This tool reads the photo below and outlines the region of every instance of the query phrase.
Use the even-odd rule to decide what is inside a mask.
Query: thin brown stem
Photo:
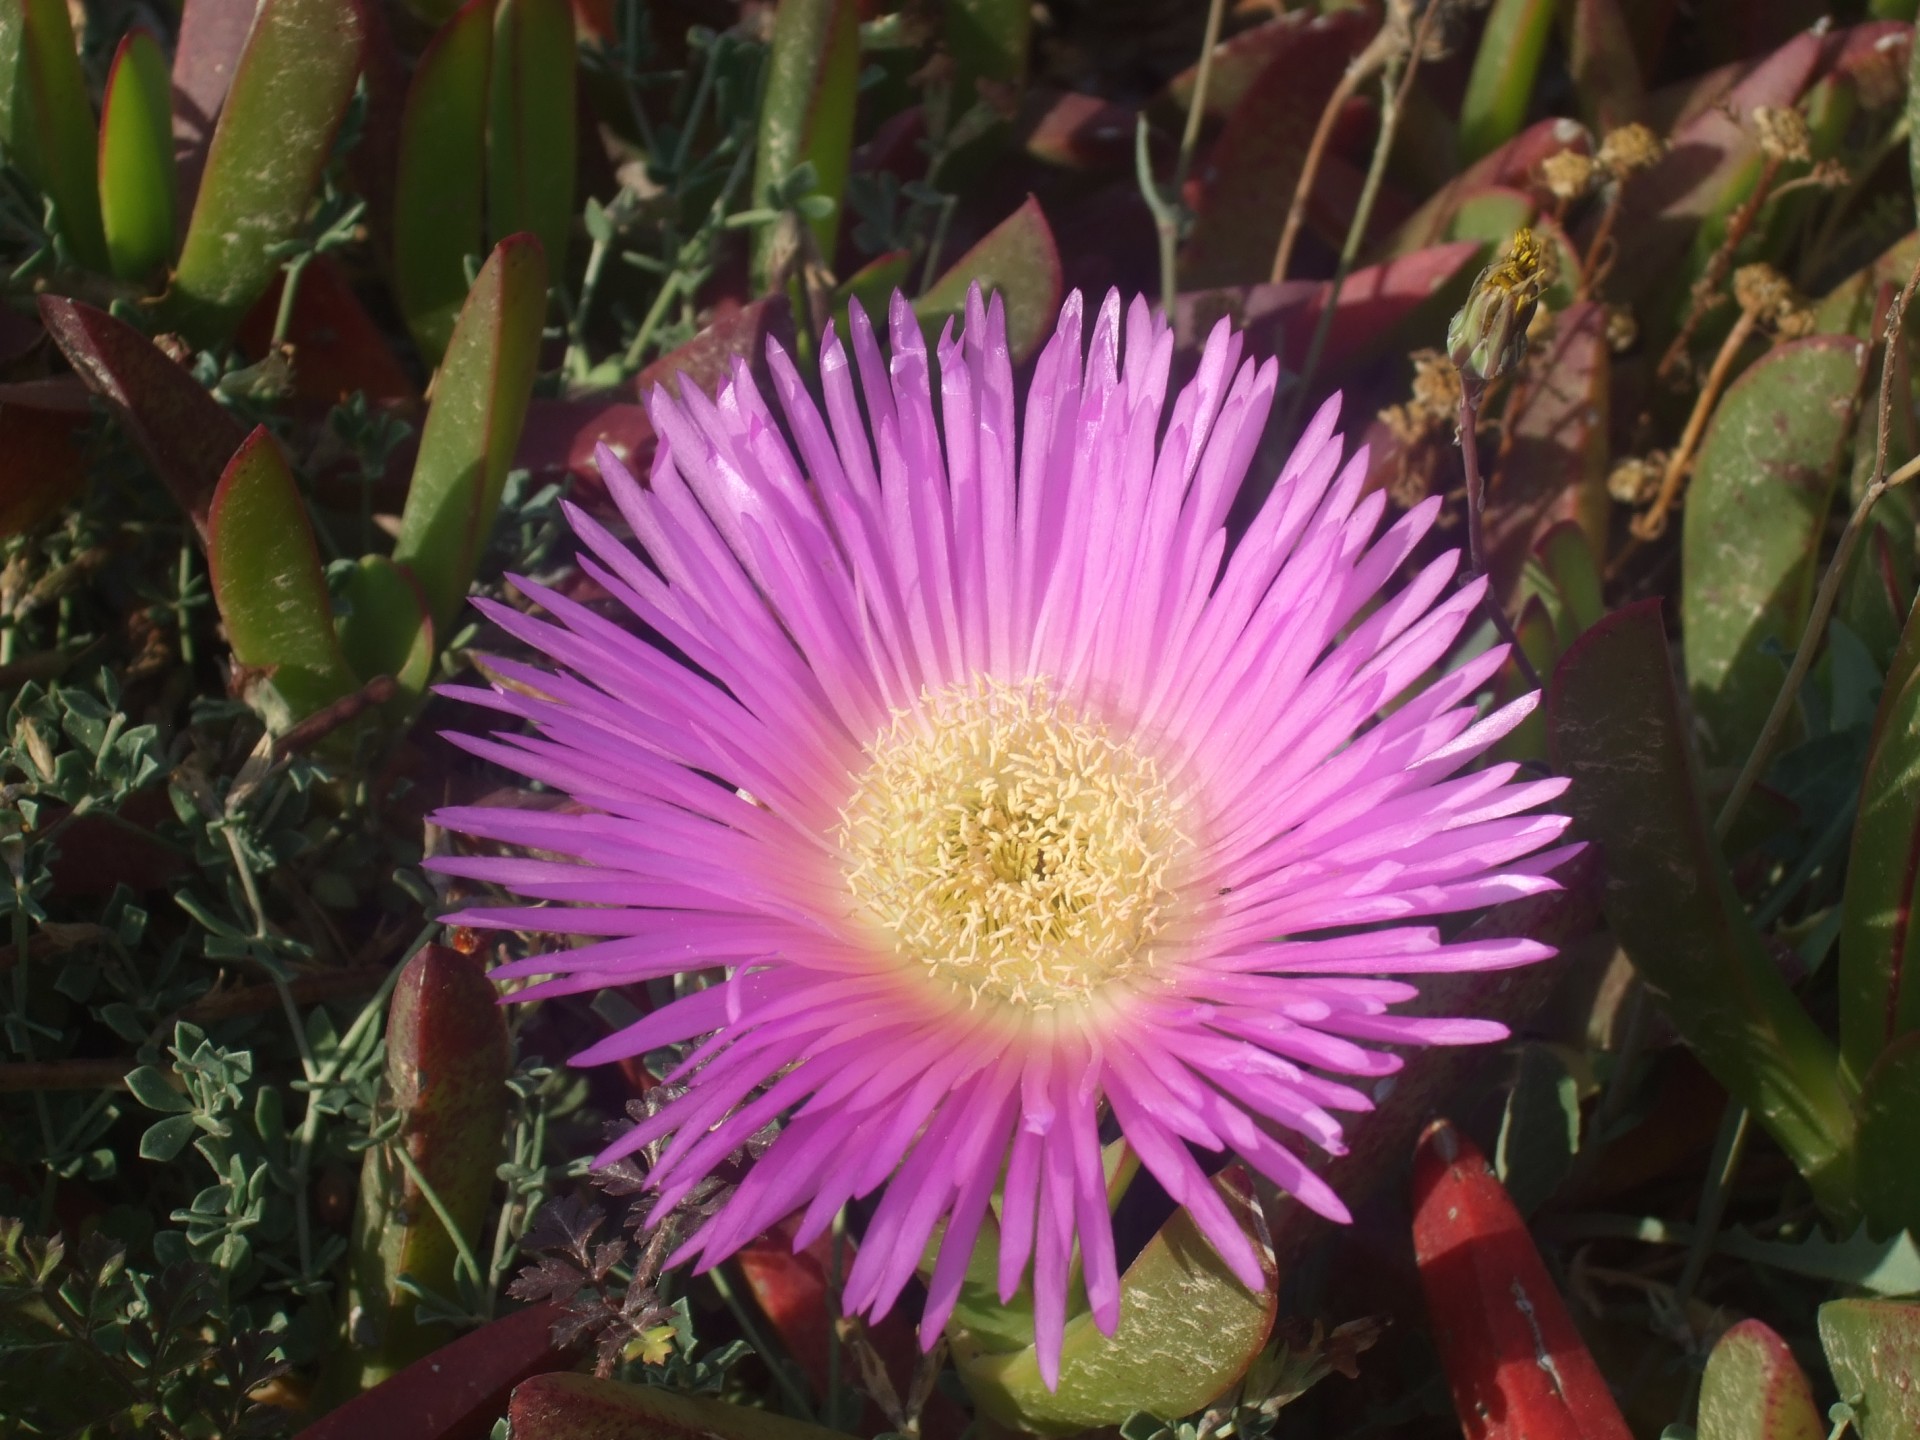
[[[1725,236],[1711,257],[1705,271],[1693,287],[1690,304],[1681,326],[1657,366],[1655,377],[1664,382],[1669,380],[1682,359],[1696,329],[1722,288],[1731,269],[1735,253],[1748,234],[1770,194],[1781,165],[1778,159],[1768,158],[1754,190],[1729,222]]]
[[[1678,496],[1707,423],[1721,395],[1741,348],[1752,334],[1758,319],[1757,312],[1744,309],[1724,340],[1690,414],[1680,440],[1668,458],[1660,488],[1651,507],[1633,522],[1633,536],[1642,542],[1658,538],[1665,530],[1668,516]]]
[[[1484,491],[1478,458],[1477,435],[1477,402],[1473,393],[1476,385],[1464,375],[1459,408],[1459,435],[1466,481],[1466,505],[1470,578],[1486,577],[1482,521]],[[1509,656],[1530,689],[1540,690],[1542,683],[1489,582],[1482,602],[1501,639],[1509,646]]]
[[[1403,42],[1392,25],[1383,25],[1360,53],[1347,65],[1322,111],[1304,158],[1270,270],[1270,282],[1277,284],[1286,278],[1310,197],[1340,112],[1364,84],[1381,71],[1392,60],[1396,47]]]

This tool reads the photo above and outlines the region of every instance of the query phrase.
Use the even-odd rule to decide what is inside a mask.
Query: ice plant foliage
[[[1108,296],[1084,351],[1082,302],[1070,297],[1021,403],[999,309],[976,294],[931,361],[913,312],[895,299],[888,360],[863,315],[820,348],[824,416],[789,357],[769,348],[778,419],[743,366],[717,394],[650,398],[661,445],[645,488],[603,451],[605,482],[639,549],[575,509],[584,570],[645,632],[534,583],[519,584],[550,619],[487,603],[493,620],[552,664],[496,660],[497,686],[459,692],[523,725],[459,744],[573,797],[585,814],[456,807],[437,817],[451,831],[540,855],[447,857],[438,867],[542,903],[469,909],[459,923],[587,938],[501,967],[500,977],[549,976],[522,999],[703,971],[711,980],[575,1057],[590,1064],[692,1042],[667,1103],[610,1147],[603,1161],[664,1141],[650,1181],[670,1203],[773,1121],[783,1128],[681,1256],[709,1267],[798,1207],[807,1244],[849,1200],[883,1190],[844,1288],[847,1307],[878,1314],[894,1304],[944,1222],[921,1330],[929,1344],[952,1314],[976,1240],[996,1233],[1002,1300],[1030,1281],[1041,1373],[1054,1380],[1077,1250],[1092,1314],[1111,1331],[1121,1299],[1099,1136],[1105,1118],[1250,1286],[1262,1283],[1258,1260],[1193,1153],[1229,1149],[1322,1215],[1345,1219],[1343,1204],[1282,1136],[1340,1151],[1343,1113],[1368,1110],[1367,1084],[1401,1064],[1389,1047],[1494,1041],[1497,1023],[1394,1014],[1417,990],[1399,975],[1522,965],[1550,952],[1526,938],[1448,944],[1424,920],[1551,888],[1564,818],[1533,812],[1563,785],[1472,762],[1531,710],[1534,696],[1483,716],[1474,702],[1502,659],[1490,651],[1430,680],[1480,603],[1482,582],[1456,587],[1452,551],[1390,586],[1436,519],[1436,498],[1382,530],[1383,496],[1362,494],[1364,454],[1342,465],[1334,401],[1321,408],[1247,532],[1230,546],[1224,524],[1271,406],[1278,366],[1250,361],[1224,321],[1168,413],[1173,335],[1143,304]]]

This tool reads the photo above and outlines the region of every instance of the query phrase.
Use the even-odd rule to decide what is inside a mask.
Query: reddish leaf
[[[300,1440],[486,1440],[515,1387],[533,1376],[567,1368],[571,1362],[571,1350],[553,1344],[550,1332],[562,1313],[558,1305],[541,1304],[506,1315],[453,1340],[346,1403],[300,1433]]]
[[[1535,543],[1560,521],[1574,520],[1587,536],[1596,558],[1604,554],[1611,504],[1606,488],[1611,360],[1604,308],[1591,302],[1579,302],[1557,315],[1552,342],[1518,411],[1509,418],[1506,445],[1491,478],[1484,519],[1488,562],[1498,595],[1509,596]]]
[[[102,398],[204,538],[215,487],[226,464],[245,437],[241,428],[189,373],[135,329],[100,310],[60,297],[42,296],[38,305],[44,326],[87,387]]]
[[[1296,10],[1235,34],[1214,47],[1203,113],[1212,121],[1229,117],[1261,80],[1268,68],[1298,43],[1298,32],[1314,22],[1307,11]],[[1154,103],[1154,108],[1177,122],[1184,120],[1197,83],[1198,62],[1175,75]]]
[[[1604,131],[1639,119],[1645,104],[1645,88],[1627,9],[1621,0],[1575,0],[1566,22],[1570,69],[1586,121]]]
[[[650,468],[656,437],[644,407],[629,402],[601,399],[568,400],[536,398],[530,402],[514,463],[532,470],[536,483],[549,483],[570,475],[597,494],[601,489],[595,458],[596,448],[603,443],[638,476],[645,476]]]
[[[1517,1211],[1477,1148],[1446,1121],[1437,1121],[1422,1136],[1414,1160],[1414,1247],[1435,1339],[1467,1440],[1631,1440],[1631,1435]]]
[[[1439,244],[1350,274],[1341,287],[1335,317],[1321,360],[1322,374],[1337,374],[1345,367],[1373,356],[1396,328],[1456,276],[1479,249],[1472,240]],[[1277,284],[1257,284],[1183,293],[1176,299],[1175,338],[1181,348],[1198,347],[1223,315],[1247,332],[1248,345],[1255,354],[1275,353],[1287,369],[1301,370],[1332,285],[1325,281],[1288,281]]]
[[[319,256],[303,268],[285,341],[292,346],[293,395],[323,412],[358,391],[374,402],[411,407],[419,405],[418,392],[338,265],[329,257]],[[258,360],[268,354],[285,280],[284,271],[249,313],[235,338],[247,358]]]
[[[1524,191],[1542,205],[1550,198],[1538,182],[1539,165],[1546,159],[1567,150],[1589,155],[1593,148],[1592,136],[1582,124],[1566,118],[1548,118],[1535,124],[1460,172],[1451,183],[1430,198],[1395,232],[1388,253],[1403,254],[1431,245],[1446,237],[1461,207],[1476,195],[1492,186]]]
[[[13,535],[29,530],[53,514],[84,487],[86,470],[79,437],[92,412],[85,387],[68,375],[55,378],[0,385],[0,535]]]
[[[706,329],[682,346],[648,364],[635,378],[636,392],[644,398],[655,386],[674,380],[675,393],[688,381],[709,393],[731,375],[732,361],[742,357],[755,367],[761,364],[768,338],[777,338],[791,350],[795,340],[789,304],[783,296],[770,296],[717,314]]]
[[[1182,285],[1199,287],[1246,283],[1268,274],[1288,207],[1302,172],[1306,149],[1342,71],[1365,43],[1371,26],[1357,11],[1342,11],[1310,21],[1304,16],[1288,28],[1284,44],[1277,38],[1267,65],[1230,116],[1203,169],[1194,230],[1181,257]]]
[[[1073,169],[1115,169],[1132,163],[1137,113],[1132,107],[1091,95],[1035,89],[1029,92],[1016,125],[1020,140],[1028,154],[1047,163]]]
[[[946,317],[963,312],[969,287],[976,282],[988,293],[998,292],[1005,307],[1009,347],[1016,365],[1030,356],[1053,329],[1064,292],[1060,257],[1053,233],[1037,200],[1031,194],[1019,208],[976,243],[913,302],[923,327],[936,334]]]

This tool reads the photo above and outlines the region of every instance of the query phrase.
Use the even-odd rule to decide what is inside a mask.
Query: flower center
[[[866,750],[869,759],[837,829],[846,880],[861,915],[887,936],[897,954],[971,994],[1042,1010],[1151,967],[1177,904],[1170,872],[1191,847],[1178,827],[1181,807],[1149,757],[1052,696],[1042,678],[1011,685],[980,678],[925,696],[917,710],[899,712]]]

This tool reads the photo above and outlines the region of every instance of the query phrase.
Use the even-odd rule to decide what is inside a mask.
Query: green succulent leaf
[[[985,293],[998,292],[1006,309],[1008,343],[1016,364],[1030,357],[1053,330],[1064,292],[1062,268],[1053,233],[1036,199],[1030,196],[1017,210],[980,240],[915,301],[915,308],[924,328],[936,334],[948,317],[963,314],[970,285],[977,281]]]
[[[271,283],[280,265],[280,247],[298,235],[362,67],[366,26],[356,0],[263,0],[219,117],[166,308],[167,321],[203,345],[225,339]]]
[[[850,167],[860,54],[859,8],[855,0],[785,0],[778,9],[759,123],[753,192],[756,204],[804,165],[811,165],[813,181],[807,193],[831,201],[833,207],[809,219],[817,249],[831,262],[840,223],[840,208]],[[779,227],[765,225],[755,235],[753,266],[759,290],[768,287]]]
[[[1525,119],[1557,7],[1553,0],[1496,0],[1488,13],[1461,110],[1459,136],[1461,160],[1476,160],[1517,135]]]
[[[405,704],[421,696],[431,676],[435,636],[421,588],[408,572],[381,555],[364,556],[344,583],[343,598],[347,608],[337,624],[341,643],[350,666],[362,684],[382,674],[396,680]]]
[[[1732,1326],[1715,1345],[1706,1365],[1699,1404],[1698,1440],[1825,1440],[1827,1428],[1813,1401],[1810,1385],[1787,1343],[1763,1322],[1749,1319]]]
[[[1706,731],[1709,763],[1736,764],[1750,751],[1782,681],[1811,604],[1821,539],[1844,452],[1853,432],[1853,404],[1867,347],[1850,337],[1818,335],[1780,345],[1756,362],[1725,391],[1701,442],[1688,494],[1682,543],[1682,644],[1692,704]]]
[[[164,269],[174,245],[176,180],[171,115],[171,83],[167,63],[154,37],[145,30],[133,30],[124,37],[115,56],[105,92],[99,139],[99,181],[101,210],[113,273],[119,278],[136,282],[150,280]]]
[[[0,146],[25,177],[54,202],[58,231],[79,264],[103,273],[110,267],[97,194],[96,132],[65,0],[0,0]]]
[[[491,235],[498,241],[522,231],[537,236],[554,270],[563,270],[573,213],[577,140],[576,98],[577,68],[573,12],[569,0],[500,0],[494,19],[489,97],[488,198]],[[464,211],[453,218],[464,224]]]
[[[547,303],[547,265],[538,239],[524,233],[502,240],[479,273],[452,334],[423,433],[392,559],[409,568],[422,587],[436,635],[449,635],[490,535],[529,402]]]
[[[1822,1304],[1817,1318],[1821,1340],[1841,1400],[1851,1408],[1861,1440],[1908,1440],[1920,1432],[1920,1305],[1887,1300],[1845,1299]]]
[[[468,257],[484,253],[489,77],[494,36],[492,0],[468,0],[432,40],[415,70],[401,122],[394,218],[393,258],[396,299],[427,364],[439,365],[466,295]]]

